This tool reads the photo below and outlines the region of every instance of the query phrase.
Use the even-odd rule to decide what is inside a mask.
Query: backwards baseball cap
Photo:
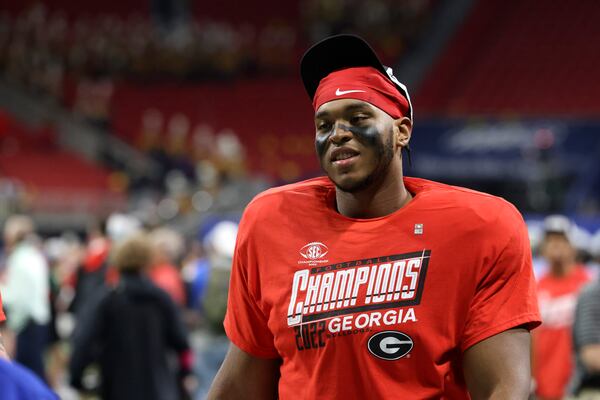
[[[366,41],[355,35],[343,34],[329,37],[313,45],[302,57],[300,68],[303,83],[316,111],[323,103],[336,99],[351,98],[366,101],[376,106],[395,118],[402,116],[413,119],[413,108],[407,88],[393,74],[392,68],[383,65],[373,50]]]

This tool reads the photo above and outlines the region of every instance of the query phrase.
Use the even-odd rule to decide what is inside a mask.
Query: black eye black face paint
[[[315,142],[315,147],[320,160],[322,158],[326,150],[326,146],[331,137],[334,133],[335,129],[342,129],[351,132],[357,140],[366,146],[378,148],[378,153],[381,153],[382,141],[381,135],[376,126],[372,125],[361,127],[344,125],[340,123],[337,127],[333,126],[331,130],[325,134],[317,135]]]
[[[321,134],[316,136],[315,142],[315,146],[317,154],[318,154],[319,160],[321,160],[326,150],[326,145],[334,131],[335,127],[331,127],[333,128],[328,132],[325,134]]]

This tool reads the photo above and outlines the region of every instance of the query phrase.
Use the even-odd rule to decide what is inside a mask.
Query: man
[[[540,279],[538,283],[538,297],[542,318],[544,323],[534,334],[534,347],[533,371],[536,384],[536,392],[537,398],[542,400],[563,399],[566,394],[567,387],[571,379],[573,369],[572,356],[573,352],[572,335],[572,329],[577,299],[580,290],[590,279],[590,275],[584,267],[576,262],[577,250],[573,244],[574,225],[566,217],[558,215],[551,215],[544,220],[544,236],[540,251],[547,264],[547,271]]]
[[[149,239],[151,243],[153,256],[151,266],[148,271],[148,275],[154,284],[169,294],[173,300],[178,306],[183,308],[186,301],[185,289],[178,264],[178,260],[183,252],[184,244],[184,240],[181,234],[170,228],[166,227],[159,227],[150,232]]]
[[[6,220],[4,227],[4,241],[8,255],[6,263],[5,280],[1,288],[5,309],[8,315],[7,326],[16,336],[16,349],[14,359],[37,374],[41,379],[45,381],[45,372],[43,358],[48,339],[48,324],[50,320],[49,276],[48,265],[43,255],[32,238],[34,233],[34,224],[30,217],[23,215],[13,215]]]
[[[595,400],[600,399],[600,282],[597,281],[582,290],[577,302],[573,332],[573,339],[577,362],[573,382],[575,391],[580,399]]]
[[[530,381],[530,330],[539,324],[527,231],[521,217],[512,205],[494,196],[414,178],[403,178],[401,150],[407,150],[412,130],[412,108],[407,91],[380,62],[370,47],[358,37],[340,34],[312,46],[301,62],[302,79],[315,109],[316,149],[325,177],[269,190],[255,198],[248,206],[241,221],[234,258],[225,330],[233,344],[209,394],[209,399],[413,399],[434,398],[475,399],[527,399]]]

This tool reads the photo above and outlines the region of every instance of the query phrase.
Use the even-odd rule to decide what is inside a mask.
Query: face
[[[545,237],[542,249],[542,254],[549,264],[556,265],[569,264],[575,257],[575,250],[564,234],[558,233],[548,233]]]
[[[347,192],[354,192],[364,189],[384,176],[393,162],[401,163],[400,157],[394,157],[399,149],[395,144],[397,137],[395,133],[395,120],[386,113],[364,101],[349,99],[340,99],[323,104],[317,111],[315,118],[316,135],[315,144],[321,167],[338,188]]]

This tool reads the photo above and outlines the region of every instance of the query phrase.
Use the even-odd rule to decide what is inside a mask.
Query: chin
[[[347,177],[337,178],[330,176],[330,178],[337,188],[345,192],[351,193],[360,191],[366,188],[370,183],[369,177],[361,178],[353,178]]]

